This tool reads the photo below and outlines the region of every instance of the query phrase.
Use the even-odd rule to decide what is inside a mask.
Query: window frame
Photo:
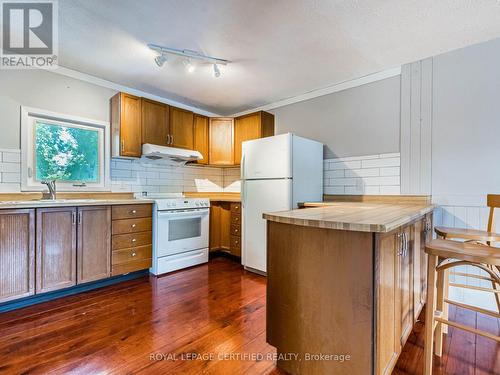
[[[21,191],[46,191],[46,186],[35,180],[35,128],[36,120],[43,120],[50,121],[63,126],[64,124],[80,126],[100,130],[99,137],[99,183],[86,182],[84,186],[78,186],[78,182],[69,182],[57,181],[57,191],[65,192],[86,191],[110,191],[110,126],[109,122],[68,115],[24,106],[21,109]]]

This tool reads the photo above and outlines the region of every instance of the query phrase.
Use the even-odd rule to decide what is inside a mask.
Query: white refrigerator
[[[275,136],[243,142],[242,147],[241,173],[242,215],[242,262],[247,270],[266,274],[266,222],[262,217],[263,213],[291,210],[297,208],[297,203],[307,201],[322,201],[323,193],[323,147],[322,143],[288,133]]]

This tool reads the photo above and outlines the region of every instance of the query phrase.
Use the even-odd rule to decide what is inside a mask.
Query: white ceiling
[[[500,36],[500,1],[495,0],[59,0],[60,65],[123,85],[220,114],[231,114],[379,71]],[[180,49],[189,49],[233,61],[224,69],[222,77],[214,79],[210,65],[200,66],[191,75],[185,71],[178,60],[159,68],[153,62],[154,52],[145,47],[148,42]]]

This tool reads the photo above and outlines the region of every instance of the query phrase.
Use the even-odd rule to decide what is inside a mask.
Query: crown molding
[[[76,79],[96,85],[137,96],[146,98],[184,109],[191,111],[195,113],[211,117],[220,117],[220,115],[178,102],[132,88],[119,84],[91,75],[61,66],[59,66],[50,70],[50,72]]]
[[[401,66],[396,67],[368,75],[336,84],[320,89],[313,90],[303,94],[296,96],[284,99],[258,107],[233,114],[231,117],[236,117],[259,111],[265,111],[304,101],[352,88],[400,75],[401,75]]]

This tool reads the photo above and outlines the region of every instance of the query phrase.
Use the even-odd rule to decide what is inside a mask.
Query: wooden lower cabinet
[[[211,202],[210,215],[210,251],[216,251],[221,250],[229,253],[235,256],[241,257],[241,204],[238,202]]]
[[[112,266],[111,275],[115,276],[150,268],[152,263],[152,205],[138,205],[136,206],[114,206],[112,210],[112,251],[111,260]]]
[[[33,295],[35,291],[35,212],[33,209],[19,209],[15,210],[0,210],[0,303],[6,302],[12,300]]]
[[[36,233],[37,237],[36,254],[36,292],[37,294],[56,290],[69,287],[76,285],[77,280],[76,276],[77,224],[77,207],[63,207],[61,208],[47,208],[37,209],[37,228]]]
[[[376,234],[376,266],[378,282],[377,286],[375,319],[376,323],[376,359],[375,374],[391,374],[399,356],[425,303],[427,282],[427,257],[425,253],[425,243],[432,238],[432,214],[429,214],[413,223],[389,233]]]
[[[78,214],[77,266],[77,284],[99,280],[110,276],[111,259],[111,208],[108,206],[92,206],[88,207],[78,207]]]

